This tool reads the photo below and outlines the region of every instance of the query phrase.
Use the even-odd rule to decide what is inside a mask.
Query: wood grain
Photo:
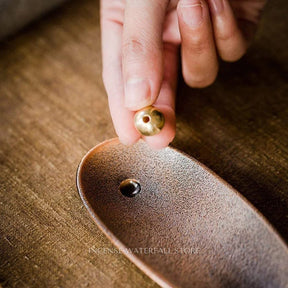
[[[115,136],[109,113],[106,95],[101,78],[101,66],[99,16],[99,2],[94,0],[72,1],[71,2],[2,43],[0,47],[0,159],[1,167],[0,278],[2,287],[159,287],[122,255],[116,254],[97,255],[92,248],[114,247],[91,220],[77,193],[75,185],[75,174],[78,163],[87,150],[104,140]],[[288,107],[287,86],[288,40],[284,30],[288,23],[284,14],[286,2],[282,0],[275,0],[267,6],[257,39],[246,56],[239,63],[222,65],[219,76],[215,84],[204,90],[190,89],[180,81],[177,104],[177,134],[173,145],[201,161],[232,185],[259,209],[279,232],[284,239],[288,240]]]

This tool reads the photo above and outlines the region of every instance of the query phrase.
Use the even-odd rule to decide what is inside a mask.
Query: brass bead
[[[148,106],[139,111],[135,114],[134,123],[135,126],[138,131],[143,135],[147,136],[151,136],[155,135],[159,133],[163,127],[165,123],[165,119],[163,114],[154,107],[152,106]]]

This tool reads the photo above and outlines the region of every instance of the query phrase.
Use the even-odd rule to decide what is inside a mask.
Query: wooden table
[[[110,253],[102,255],[93,252],[97,248],[114,248],[109,241],[91,220],[78,195],[75,184],[75,174],[78,163],[87,150],[104,140],[115,136],[107,105],[107,98],[101,79],[101,65],[99,19],[99,2],[93,0],[75,1],[69,3],[0,45],[0,70],[1,160],[0,283],[6,287],[159,287],[122,255]],[[188,88],[180,79],[177,104],[177,133],[173,145],[201,161],[238,190],[271,222],[284,239],[288,240],[288,115],[287,79],[288,41],[285,27],[288,23],[285,13],[286,0],[276,0],[270,2],[266,8],[257,38],[247,55],[240,61],[234,64],[222,63],[217,82],[210,87],[202,90]]]

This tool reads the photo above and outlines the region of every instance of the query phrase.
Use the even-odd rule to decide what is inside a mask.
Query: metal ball
[[[137,130],[143,135],[147,136],[151,136],[155,135],[159,133],[163,127],[165,123],[165,119],[163,114],[153,106],[148,106],[139,111],[135,114],[134,123]]]

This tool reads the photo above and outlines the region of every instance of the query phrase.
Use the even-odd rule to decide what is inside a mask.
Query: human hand
[[[207,86],[214,82],[218,71],[218,56],[225,61],[236,61],[245,53],[252,39],[259,19],[260,13],[267,0],[151,0],[101,0],[101,23],[103,70],[103,80],[108,96],[110,110],[115,129],[121,142],[127,145],[131,145],[139,140],[141,136],[134,126],[134,116],[136,111],[152,104],[165,115],[165,125],[159,134],[152,136],[146,136],[142,137],[149,145],[157,149],[167,146],[173,139],[175,135],[175,97],[177,81],[178,53],[178,48],[181,43],[181,51],[182,71],[185,82],[190,86],[199,88]]]

